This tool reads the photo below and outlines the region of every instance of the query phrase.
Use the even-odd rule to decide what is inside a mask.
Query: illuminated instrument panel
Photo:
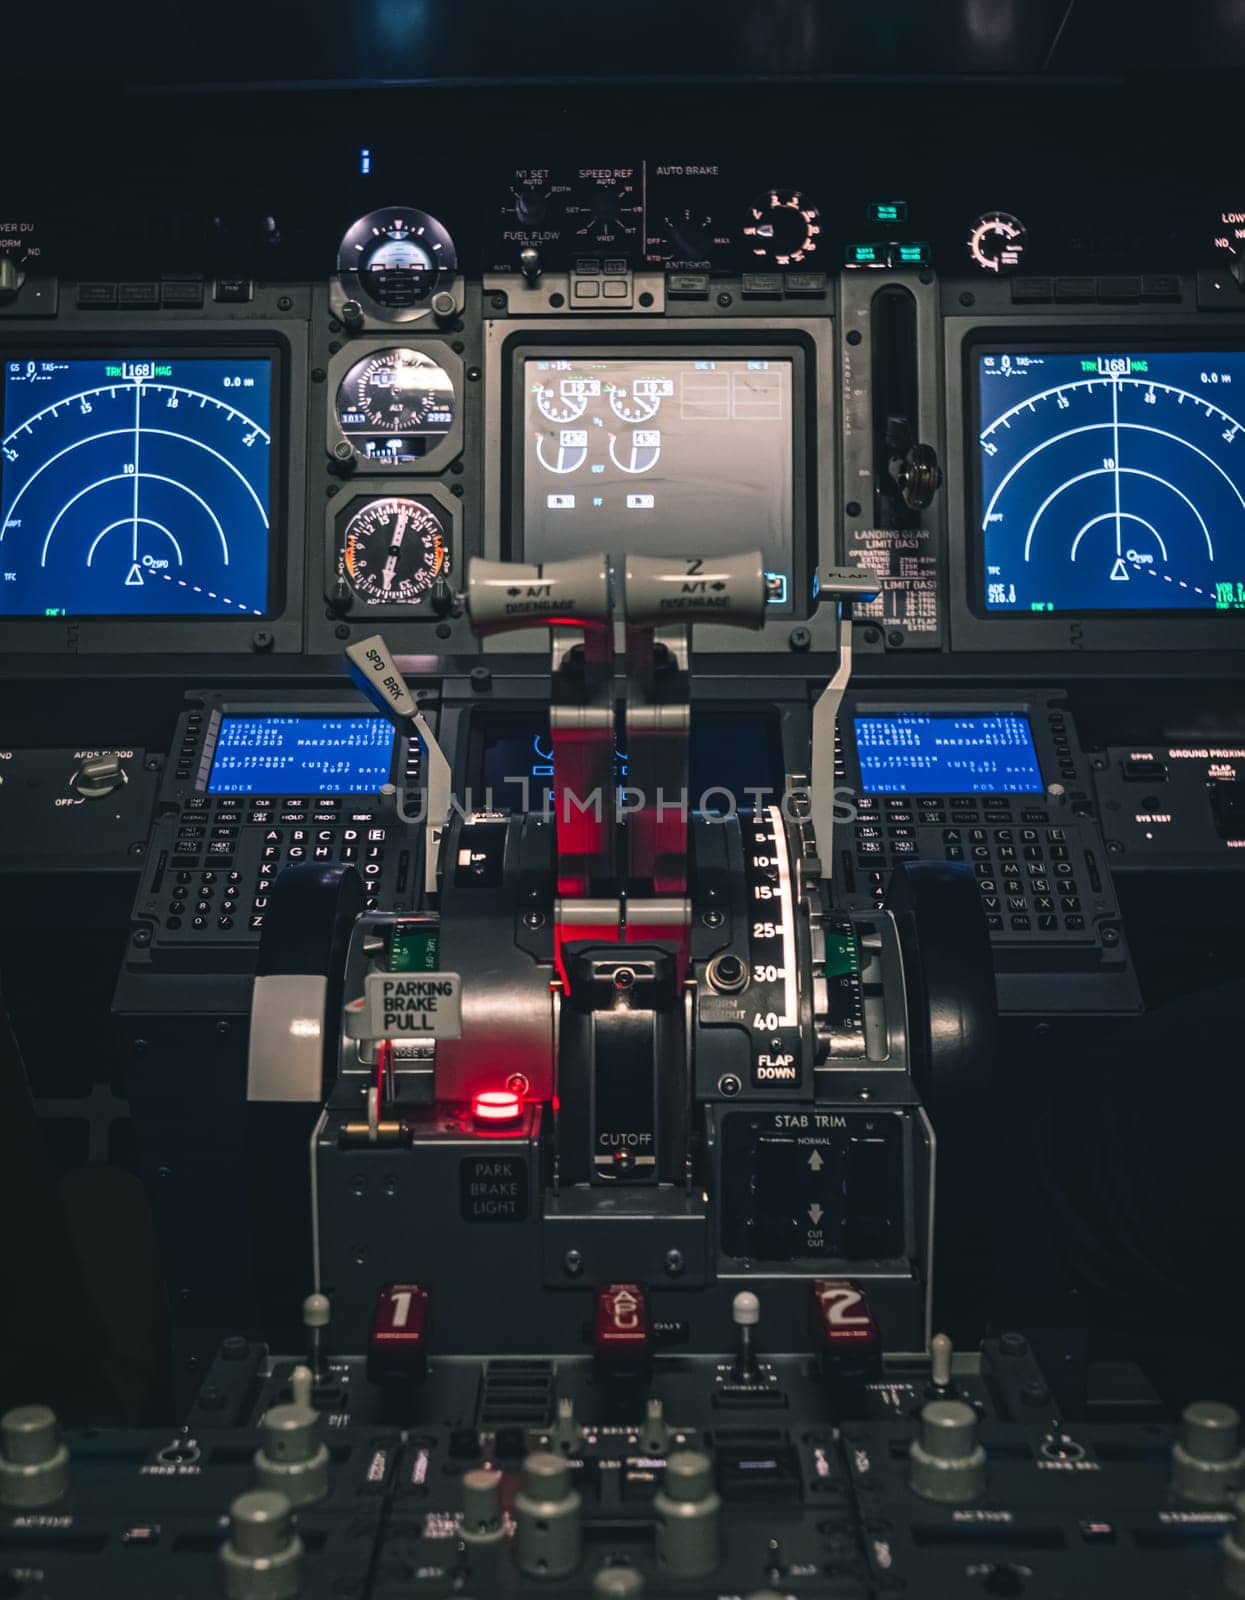
[[[0,532],[5,577],[0,589],[0,612],[12,616],[265,614],[269,608],[272,492],[277,456],[273,446],[274,357],[121,353],[99,357],[15,356],[10,350],[4,360]]]
[[[1014,351],[981,353],[978,359],[979,459],[985,607],[989,612],[1229,610],[1245,607],[1245,462],[1234,447],[1242,434],[1241,403],[1233,399],[1245,381],[1245,361],[1239,351],[1207,350],[1196,352],[1153,350],[1138,354]]]
[[[272,1593],[600,1594],[872,1592],[1045,1593],[1083,1555],[1113,1594],[1160,1544],[1173,1582],[1202,1594],[1206,1551],[1245,1538],[1229,1507],[1245,1471],[1237,1434],[1213,1411],[1170,1452],[1130,1431],[1157,1407],[1103,1341],[1084,1340],[1086,1382],[1067,1370],[1091,1299],[1131,1338],[1142,1286],[1186,1336],[1220,1263],[1182,1283],[1133,1225],[1147,1193],[1114,1193],[1134,1136],[1183,1267],[1185,1195],[1211,1122],[1201,1095],[1183,1158],[1141,1119],[1157,1103],[1173,1126],[1210,984],[1240,982],[1239,877],[1245,862],[1245,222],[1232,108],[1207,108],[1204,163],[1182,188],[1170,144],[1195,139],[1114,81],[1045,101],[1041,84],[724,84],[687,92],[569,82],[551,51],[548,80],[514,89],[306,89],[265,125],[250,95],[157,96],[97,134],[108,194],[82,196],[80,140],[50,220],[20,191],[0,218],[0,867],[15,913],[0,920],[0,985],[42,1117],[76,1124],[48,1146],[129,1167],[149,1200],[170,1323],[177,1432],[154,1443],[115,1541],[80,1468],[69,1512],[7,1504],[12,1428],[0,1427],[0,1539],[25,1550],[19,1580],[88,1556],[171,1571],[167,1591],[245,1593],[296,1545],[309,1580]],[[223,1493],[187,1532],[171,1497],[265,1474],[295,1509],[225,1526]],[[1020,1333],[972,1342],[1035,1305],[1057,1333],[1058,1384]],[[1136,160],[1105,185],[1085,152],[1136,124]],[[140,1456],[85,1438],[76,1456],[134,1467]],[[1099,1204],[1121,1238],[1091,1239],[1082,1213]],[[1083,1388],[1093,1436],[1061,1432]],[[367,22],[367,5],[335,39],[346,62]],[[799,6],[760,33],[811,28]]]

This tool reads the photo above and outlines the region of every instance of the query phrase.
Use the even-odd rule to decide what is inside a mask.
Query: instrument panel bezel
[[[837,648],[837,624],[832,611],[809,600],[813,575],[820,567],[834,564],[837,541],[833,504],[837,474],[837,402],[832,317],[812,318],[723,317],[501,318],[486,320],[485,407],[486,470],[485,555],[492,559],[511,559],[522,518],[522,479],[517,467],[522,444],[515,421],[515,388],[520,361],[526,356],[559,355],[579,349],[604,357],[633,358],[648,352],[670,357],[767,355],[793,359],[793,400],[798,409],[793,431],[792,608],[755,633],[698,623],[695,633],[696,653],[768,653],[783,665],[787,656],[775,648],[782,629],[808,628],[813,651]],[[489,646],[511,654],[547,647],[542,633],[503,635]]]
[[[0,332],[0,362],[18,356],[49,356],[61,359],[101,359],[123,350],[194,359],[267,356],[273,360],[268,576],[269,605],[264,616],[110,616],[0,617],[3,654],[66,655],[250,655],[257,651],[287,654],[301,649],[306,475],[306,430],[302,423],[309,401],[306,324],[296,321],[255,324],[215,319],[161,326],[120,315],[103,327],[100,322],[49,328],[6,324]]]
[[[1021,315],[1005,311],[944,319],[946,494],[950,530],[947,593],[951,651],[1012,653],[1235,650],[1245,647],[1245,611],[1202,614],[1197,611],[1018,613],[983,614],[980,592],[983,552],[976,512],[980,494],[980,462],[976,446],[979,404],[974,363],[977,353],[1007,346],[1014,350],[1085,351],[1128,343],[1139,349],[1245,349],[1245,321],[1166,309],[1149,321],[1136,305],[1115,312],[1099,306],[1077,312],[1062,304]]]

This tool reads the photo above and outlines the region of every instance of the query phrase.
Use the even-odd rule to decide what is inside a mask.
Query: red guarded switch
[[[810,1329],[815,1347],[821,1354],[824,1375],[833,1386],[859,1387],[879,1373],[882,1348],[881,1332],[864,1292],[858,1285],[847,1280],[813,1280],[810,1285]]]
[[[427,1344],[430,1304],[430,1293],[419,1284],[393,1284],[381,1286],[374,1308],[368,1346],[367,1374],[370,1382],[381,1383],[398,1379],[416,1383],[422,1382],[427,1373]]]
[[[643,1285],[632,1283],[614,1283],[597,1288],[593,1331],[593,1342],[597,1364],[608,1369],[637,1366],[645,1362],[652,1354],[653,1338],[647,1293]]]

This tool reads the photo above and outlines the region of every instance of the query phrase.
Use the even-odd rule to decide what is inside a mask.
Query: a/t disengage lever
[[[451,774],[448,762],[382,637],[374,634],[346,648],[352,680],[368,699],[403,732],[414,732],[424,747],[426,783],[424,875],[426,894],[436,893],[439,855],[451,798]]]

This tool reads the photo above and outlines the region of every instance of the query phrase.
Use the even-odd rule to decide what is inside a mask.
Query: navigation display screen
[[[0,368],[0,615],[19,617],[94,616],[229,617],[265,615],[269,609],[274,358],[268,355],[210,358],[119,353],[89,358],[7,357]]]
[[[374,794],[389,781],[395,735],[395,727],[384,718],[366,715],[332,716],[225,715],[221,718],[207,790],[211,794],[283,794],[291,797],[316,794]]]
[[[587,355],[523,359],[523,560],[534,562],[561,559],[588,551],[653,555],[733,554],[761,547],[766,570],[783,580],[778,605],[789,608],[793,571],[793,362],[791,358],[594,357]]]
[[[977,352],[979,519],[982,541],[982,583],[977,602],[987,614],[1245,610],[1245,352],[1085,349]]]
[[[1042,792],[1044,787],[1028,718],[1018,714],[895,714],[856,714],[854,724],[862,791],[875,794],[1002,794]]]

